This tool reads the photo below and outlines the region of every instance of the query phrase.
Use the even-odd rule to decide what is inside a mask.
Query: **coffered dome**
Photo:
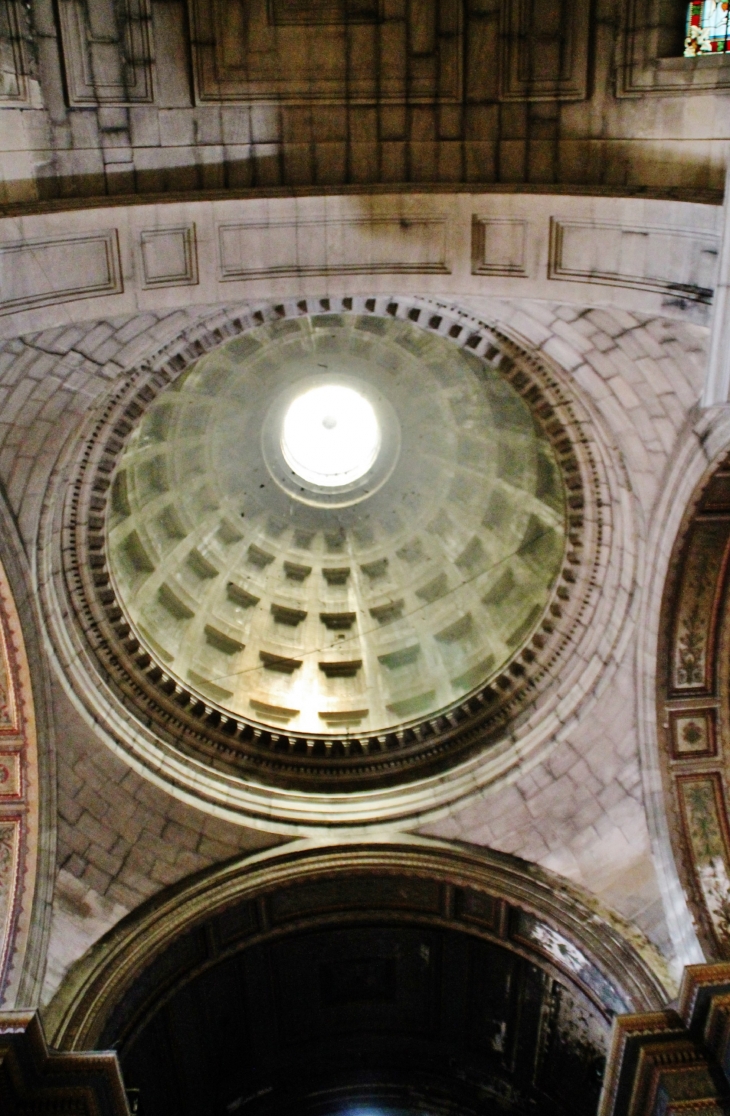
[[[448,795],[476,764],[480,780],[506,771],[527,749],[549,745],[550,708],[563,717],[584,692],[582,677],[599,663],[596,639],[610,642],[624,612],[613,605],[621,584],[620,520],[611,508],[601,431],[548,362],[458,309],[414,299],[358,296],[224,310],[194,334],[179,336],[114,387],[82,435],[83,450],[64,490],[62,521],[49,525],[48,541],[65,540],[44,600],[59,639],[72,635],[76,651],[64,653],[71,682],[115,743],[167,779],[234,809],[281,811],[285,826],[326,800],[331,817],[355,818],[369,806],[352,792],[382,792],[384,810],[407,811],[410,795]],[[70,614],[77,622],[61,636],[57,621]]]
[[[495,368],[405,321],[328,314],[268,325],[228,342],[197,362],[178,382],[157,397],[130,440],[116,470],[108,539],[112,573],[123,607],[143,643],[170,675],[229,714],[307,734],[380,732],[445,711],[504,670],[539,624],[561,565],[565,542],[565,494],[554,450],[525,402]]]

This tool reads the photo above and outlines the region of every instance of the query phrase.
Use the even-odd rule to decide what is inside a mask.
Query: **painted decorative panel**
[[[686,835],[693,854],[694,870],[718,941],[726,950],[730,950],[730,842],[728,832],[727,807],[719,774],[712,773],[678,777],[678,783],[683,821],[686,828]]]
[[[672,690],[681,692],[694,691],[709,692],[713,685],[712,673],[715,633],[715,600],[721,585],[721,575],[727,561],[727,548],[730,535],[730,521],[698,523],[693,530],[684,565],[676,623],[672,679]]]
[[[72,299],[119,293],[123,290],[116,229],[93,234],[24,241],[0,245],[0,313]]]
[[[672,755],[676,759],[713,757],[716,753],[716,709],[691,708],[693,709],[672,710],[669,715]]]
[[[0,817],[0,973],[6,975],[9,957],[13,942],[14,923],[17,912],[20,885],[19,872],[21,829],[21,817]]]
[[[0,566],[0,1004],[11,1006],[22,972],[22,959],[29,928],[35,881],[38,815],[37,761],[34,714],[28,667],[18,618],[2,566]]]
[[[587,95],[588,73],[589,5],[587,0],[564,0],[547,5],[536,0],[502,0],[501,11],[502,50],[501,55],[500,100],[584,100]]]
[[[199,102],[282,99],[287,101],[342,100],[458,101],[461,96],[461,6],[457,0],[423,0],[408,4],[400,0],[316,0],[206,0],[189,0],[196,95]]]
[[[392,272],[400,274],[451,273],[447,255],[447,223],[445,218],[424,216],[416,218],[380,217],[324,221],[298,221],[246,222],[219,225],[220,266],[221,280],[231,280],[270,276]]]
[[[624,227],[614,224],[552,219],[548,271],[549,278],[616,285],[663,292],[672,297],[707,303],[711,302],[716,274],[719,243],[715,236],[686,229],[666,229],[654,227]]]
[[[96,0],[92,3],[83,3],[79,0],[60,0],[59,9],[69,100],[72,105],[149,103],[153,101],[151,15],[148,0]]]
[[[18,715],[15,694],[11,681],[9,667],[9,659],[5,633],[0,626],[0,735],[13,734],[18,733]]]

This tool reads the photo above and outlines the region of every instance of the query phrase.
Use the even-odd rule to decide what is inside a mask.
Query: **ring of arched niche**
[[[657,659],[657,702],[659,755],[675,860],[705,954],[715,958],[730,959],[730,819],[728,815],[730,712],[730,458],[726,453],[704,476],[689,502],[673,548],[663,596]]]
[[[319,825],[373,823],[425,812],[512,771],[518,758],[511,741],[521,738],[521,762],[548,746],[609,660],[626,614],[633,556],[627,542],[626,486],[597,419],[567,385],[559,369],[521,347],[496,328],[483,325],[457,309],[426,302],[381,297],[330,299],[228,311],[153,355],[117,385],[94,415],[53,479],[43,528],[44,602],[59,658],[72,690],[109,739],[138,768],[177,793],[230,815],[245,811],[250,821],[284,831]],[[501,673],[436,715],[372,735],[330,737],[300,736],[233,716],[213,700],[180,684],[128,623],[109,575],[104,543],[112,476],[130,435],[155,399],[199,358],[227,340],[266,326],[274,333],[295,319],[320,314],[400,321],[449,341],[476,361],[491,363],[526,403],[561,464],[566,494],[566,557],[541,616]],[[64,624],[69,613],[77,623]]]
[[[399,1077],[389,1078],[394,1062],[438,1109],[439,1096],[458,1098],[460,1111],[481,1110],[471,1075],[493,1077],[509,1089],[552,1097],[550,1111],[563,1112],[563,1085],[584,1095],[587,1113],[596,1100],[611,1018],[618,1012],[658,1010],[674,991],[654,948],[563,881],[502,855],[473,853],[426,841],[406,844],[357,845],[270,854],[218,868],[170,897],[152,901],[95,945],[62,985],[44,1016],[50,1043],[62,1050],[117,1048],[128,1086],[148,1088],[153,1079],[167,1089],[166,1028],[183,1027],[173,1045],[182,1044],[186,1018],[195,1038],[191,1081],[203,1078],[209,1104],[222,1110],[248,1088],[251,1113],[311,1106],[300,1078],[309,1068],[295,1069],[296,1086],[285,1082],[305,1044],[305,1063],[315,1065],[323,1054],[326,1071],[312,1089],[336,1106],[390,1088],[398,1097]],[[473,1028],[472,1045],[483,1054],[429,1074],[409,1063],[408,1042],[402,1050],[392,1026],[397,1015],[416,1049],[423,1038],[431,1057],[461,1040],[460,1025]],[[365,1073],[342,1052],[359,1020],[369,1031],[382,1031],[388,1059],[376,1040]],[[281,1045],[281,1065],[258,1071],[257,1041]],[[307,1025],[287,999],[287,988],[296,984],[295,971],[309,984],[294,989]],[[229,1078],[223,1050],[233,1051],[242,1076]],[[277,1012],[284,1039],[269,1035],[268,1008]],[[452,987],[456,967],[474,995]],[[409,1011],[420,995],[427,997],[415,1015]],[[459,1003],[458,1020],[448,1014],[451,1001]]]

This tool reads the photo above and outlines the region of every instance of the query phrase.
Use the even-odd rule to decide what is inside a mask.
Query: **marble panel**
[[[123,290],[119,257],[117,230],[107,230],[91,234],[22,241],[0,245],[0,313],[13,311],[55,302],[119,293]]]
[[[458,0],[422,0],[408,5],[396,2],[381,5],[372,0],[262,0],[189,0],[196,95],[199,102],[267,100],[302,101],[320,100],[377,101],[457,101],[461,98],[462,16]]]
[[[267,276],[388,273],[393,274],[449,274],[451,270],[447,249],[448,227],[446,218],[438,216],[400,218],[375,216],[370,218],[339,219],[324,221],[251,221],[219,225],[220,276],[223,281]]]
[[[97,0],[92,4],[85,4],[78,0],[60,0],[59,9],[62,42],[70,103],[74,105],[151,103],[153,99],[151,19],[149,0],[123,0],[119,5],[110,0]]]
[[[719,248],[719,237],[708,233],[702,234],[690,229],[643,226],[629,227],[617,224],[588,221],[563,221],[552,218],[548,272],[549,279],[571,279],[575,281],[604,283],[657,291],[698,302],[710,302],[714,286]]]
[[[28,101],[29,97],[27,74],[27,60],[22,31],[22,11],[18,0],[8,0],[0,6],[0,104],[21,104]]]
[[[527,221],[519,218],[493,218],[474,216],[472,228],[472,274],[502,275],[511,276],[528,276],[526,252],[529,225]]]
[[[198,281],[197,246],[196,242],[195,225],[191,224],[179,228],[153,229],[143,230],[140,235],[140,253],[142,264],[143,286],[146,288],[196,285]]]
[[[589,0],[565,1],[547,5],[536,0],[501,0],[501,27],[502,41],[500,83],[500,99],[504,101],[541,100],[583,100],[587,97],[588,73]]]

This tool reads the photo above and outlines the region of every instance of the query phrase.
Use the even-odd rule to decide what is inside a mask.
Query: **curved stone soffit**
[[[294,931],[303,931],[333,919],[405,918],[457,929],[492,940],[527,957],[590,1000],[608,1022],[618,1012],[656,1010],[677,993],[660,954],[637,931],[564,880],[509,856],[415,838],[398,843],[352,844],[329,849],[303,843],[282,853],[267,853],[216,868],[202,878],[145,905],[115,927],[76,964],[43,1014],[50,1044],[61,1050],[81,1050],[125,1041],[158,1004],[196,972],[253,943]]]
[[[658,653],[657,702],[660,760],[668,806],[670,833],[680,874],[704,949],[709,957],[730,959],[730,822],[729,818],[730,728],[730,455],[726,455],[703,480],[686,514],[673,552],[663,601]]]
[[[715,284],[722,229],[722,208],[707,204],[652,199],[496,194],[445,193],[241,199],[86,208],[0,219],[0,271],[4,277],[0,302],[0,336],[9,337],[77,320],[251,298],[349,293],[355,275],[376,293],[396,288],[405,293],[519,297],[622,306],[632,310],[707,323]]]
[[[4,568],[0,563],[0,1002],[11,1007],[17,1000],[22,978],[25,954],[32,928],[32,912],[36,878],[39,826],[39,780],[35,717],[28,661],[18,615]]]
[[[542,356],[537,360],[498,331],[451,306],[419,299],[349,297],[225,308],[152,355],[101,402],[51,479],[42,527],[39,574],[42,596],[61,671],[77,703],[105,730],[109,744],[148,777],[188,801],[238,820],[244,812],[248,822],[270,831],[301,833],[332,825],[392,824],[394,819],[431,817],[447,803],[472,793],[487,782],[515,775],[517,767],[533,762],[570,729],[576,709],[600,676],[609,677],[615,647],[631,604],[635,554],[631,502],[627,483],[601,420],[564,382],[564,375]],[[584,515],[595,537],[583,589],[575,593],[575,616],[562,642],[573,649],[556,674],[549,701],[522,726],[519,753],[508,739],[487,752],[487,773],[479,753],[446,774],[435,774],[408,787],[397,786],[359,795],[297,794],[258,782],[245,783],[221,770],[216,773],[164,744],[164,758],[157,737],[108,693],[99,707],[99,675],[88,640],[105,657],[104,618],[92,606],[94,576],[99,570],[99,556],[92,552],[93,520],[98,517],[88,499],[105,499],[113,457],[124,443],[113,428],[125,406],[133,422],[164,385],[177,377],[190,363],[231,336],[264,323],[319,311],[388,315],[414,321],[453,339],[454,343],[479,356],[499,346],[527,373],[520,390],[535,391],[531,376],[543,370],[566,395],[575,414],[575,451],[587,456],[584,466],[592,502]],[[86,533],[90,536],[88,558],[74,557],[68,570],[63,565]],[[452,734],[459,726],[438,722],[429,732]],[[78,629],[66,623],[68,599],[79,618]],[[60,538],[68,543],[66,558],[57,551]],[[565,576],[572,583],[576,575],[569,569]],[[568,599],[574,594],[564,588],[559,592]],[[145,660],[140,668],[153,669]]]

